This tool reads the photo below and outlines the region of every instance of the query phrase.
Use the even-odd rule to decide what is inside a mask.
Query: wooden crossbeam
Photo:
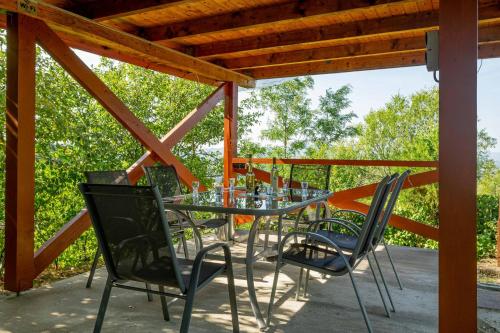
[[[115,19],[122,17],[146,13],[152,11],[163,9],[170,7],[200,2],[202,0],[96,0],[87,2],[83,5],[71,6],[64,8],[93,20],[100,21]]]
[[[18,6],[18,1],[12,0],[0,0],[0,8],[10,11],[16,12],[42,20],[49,24],[57,25],[59,30],[71,33],[76,32],[91,39],[93,37],[105,39],[136,52],[155,58],[174,68],[198,74],[203,76],[221,81],[233,81],[244,87],[254,87],[255,83],[253,79],[249,77],[196,58],[164,46],[150,42],[138,37],[96,22],[49,4],[42,1],[31,1],[27,0],[32,6],[32,10],[25,10],[23,6]]]
[[[378,184],[373,182],[372,184],[356,187],[356,188],[338,191],[334,194],[333,202],[338,203],[346,201],[352,201],[372,196],[375,191]],[[403,189],[411,188],[416,187],[427,185],[438,182],[439,178],[438,172],[436,169],[431,171],[423,172],[414,174],[410,174],[403,186]]]
[[[290,159],[276,158],[276,164],[296,164],[319,165],[367,166],[376,166],[399,167],[426,167],[437,168],[439,163],[436,161],[415,161],[393,160],[356,160],[334,159],[304,159],[292,158]],[[272,164],[273,159],[269,158],[253,158],[252,161],[256,164]],[[247,162],[247,158],[237,157],[232,159],[234,164],[243,164]]]
[[[353,14],[360,14],[362,9],[378,10],[391,4],[409,2],[405,0],[358,0],[354,1],[336,0],[327,1],[321,0],[305,0],[299,1],[287,2],[280,4],[247,9],[208,17],[145,28],[141,35],[147,39],[153,41],[157,41],[189,36],[206,34],[214,32],[229,31],[234,31],[257,26],[263,29],[267,26],[275,27],[277,23],[282,24],[293,24],[294,20],[300,19],[304,23],[327,17],[331,19],[340,14],[345,15],[347,11]]]
[[[271,33],[243,38],[205,43],[193,47],[192,54],[198,57],[210,59],[222,54],[235,53],[259,49],[275,49],[279,52],[291,46],[299,44],[308,45],[320,44],[326,41],[337,40],[342,43],[358,41],[369,36],[391,36],[391,33],[396,39],[401,33],[408,32],[422,34],[426,31],[438,29],[439,23],[439,11],[429,11],[390,17],[327,25],[312,28],[300,29],[277,33]],[[496,3],[486,2],[480,9],[480,20],[489,23],[493,20],[497,20],[500,15],[500,9]]]
[[[13,15],[9,17],[7,29],[7,58],[6,117],[5,204],[5,274],[4,279],[5,289],[18,292],[32,288],[32,279],[34,268],[33,254],[34,248],[35,183],[35,69],[36,55],[34,29],[22,15]]]
[[[166,149],[171,149],[191,130],[224,98],[225,85],[222,85],[211,94],[204,101],[173,128],[160,140]],[[136,182],[143,175],[143,171],[140,165],[146,165],[154,163],[155,159],[151,152],[146,152],[141,158],[128,169],[129,178],[132,182]],[[205,188],[203,184],[200,184],[200,190],[204,190]],[[191,183],[185,183],[186,186],[191,187]]]
[[[393,214],[388,224],[399,229],[408,231],[432,240],[439,241],[439,229],[435,227],[424,224],[401,216]],[[366,214],[368,213],[369,207],[368,205],[355,201],[345,201],[343,202],[335,203],[335,206],[341,209],[347,209],[356,210]]]

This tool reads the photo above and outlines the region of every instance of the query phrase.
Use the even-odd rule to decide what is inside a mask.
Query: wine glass
[[[235,188],[235,178],[229,178],[229,190],[231,193],[234,192]]]
[[[285,194],[286,196],[288,189],[289,179],[285,178],[283,178],[282,190],[283,194]]]
[[[192,183],[192,193],[194,196],[198,195],[199,187],[200,184],[198,180],[194,180]]]
[[[301,183],[302,192],[302,196],[307,196],[308,192],[308,182],[304,181],[303,181]]]

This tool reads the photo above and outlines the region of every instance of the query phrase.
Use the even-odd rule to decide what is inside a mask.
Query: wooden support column
[[[497,267],[500,267],[500,204],[499,207],[499,218],[497,222],[497,230],[496,247],[496,251]]]
[[[233,157],[237,157],[237,122],[238,100],[238,86],[233,82],[229,82],[225,84],[224,122],[224,154],[223,158],[224,160],[224,185],[225,187],[229,186],[229,178],[234,177],[234,173],[232,165]]]
[[[477,123],[477,67],[478,45],[478,0],[441,0],[440,5],[440,76],[439,153],[439,198],[440,202],[439,213],[440,218],[439,245],[439,332],[477,332],[476,213]]]
[[[5,289],[18,292],[29,289],[33,286],[34,270],[34,212],[35,158],[35,67],[36,57],[34,32],[24,16],[13,14],[7,16],[7,58],[6,153],[6,164],[5,207],[6,226]]]

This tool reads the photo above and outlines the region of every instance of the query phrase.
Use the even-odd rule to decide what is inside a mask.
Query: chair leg
[[[385,280],[385,278],[381,269],[379,262],[375,253],[375,250],[372,246],[372,251],[371,251],[375,260],[376,265],[378,269],[380,275],[390,302],[392,309],[393,312],[396,312],[395,308],[390,291]]]
[[[359,292],[353,276],[352,270],[349,267],[349,275],[358,301],[364,320],[369,333],[372,333],[373,331],[370,320],[369,319],[363,302],[361,296]]]
[[[232,267],[232,264],[228,264],[226,272],[228,284],[228,291],[230,304],[232,323],[233,329],[233,333],[239,333],[239,323],[237,305],[236,299],[236,295],[234,279],[234,275]]]
[[[98,261],[101,255],[101,251],[99,246],[98,246],[96,251],[89,275],[86,285],[86,288],[90,288],[92,284],[95,271],[97,267]]]
[[[304,289],[303,293],[303,297],[307,297],[309,281],[310,277],[310,272],[309,268],[306,272],[305,276]]]
[[[272,312],[277,286],[277,284],[279,276],[280,265],[280,261],[278,260],[276,264],[275,276],[274,277],[272,290],[270,300],[268,307],[268,313],[267,317],[266,326],[269,327],[272,316]],[[296,288],[300,289],[299,284]],[[302,270],[301,268],[301,272],[302,274]],[[299,282],[300,284],[300,279]],[[298,291],[297,294],[298,296]]]
[[[385,249],[391,265],[397,281],[399,286],[400,290],[403,290],[403,287],[396,269],[392,259],[392,257],[388,248],[384,241],[382,242]]]
[[[185,234],[184,233],[181,237],[182,244],[184,253],[185,259],[189,259],[189,256],[188,247]]]
[[[391,316],[386,303],[385,298],[383,295],[382,290],[379,283],[371,261],[369,255],[367,255],[367,257],[368,263],[374,279],[381,298],[383,303],[383,304],[386,314],[386,315],[389,319]]]
[[[145,283],[145,284],[147,291],[147,297],[149,302],[153,301],[153,297],[151,291],[150,293],[151,287],[149,283]]]
[[[106,311],[111,292],[112,288],[112,283],[111,279],[108,278],[103,293],[98,313],[94,328],[94,333],[99,333],[101,330]]]
[[[300,268],[300,272],[298,281],[297,286],[295,301],[299,300],[300,292],[302,285],[303,275],[304,269],[302,268]]]
[[[190,322],[192,314],[192,310],[194,302],[194,299],[196,291],[196,287],[192,286],[191,286],[188,291],[187,296],[185,303],[180,331],[178,332],[183,333],[188,333],[189,331]]]
[[[168,304],[166,298],[166,296],[162,295],[160,297],[163,315],[164,320],[166,321],[170,321],[170,318],[168,308]],[[163,293],[165,292],[164,286],[159,285],[159,291]]]

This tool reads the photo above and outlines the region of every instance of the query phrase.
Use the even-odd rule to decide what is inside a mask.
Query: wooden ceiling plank
[[[300,44],[312,45],[330,40],[347,40],[371,36],[390,34],[407,31],[413,31],[422,32],[438,28],[439,20],[439,11],[427,11],[418,13],[346,23],[296,30],[280,33],[272,33],[264,35],[221,41],[197,45],[192,47],[191,53],[196,56],[202,58],[208,57],[212,58],[218,55],[241,52],[259,49],[270,49]],[[492,20],[498,21],[500,17],[500,6],[495,3],[481,6],[479,15],[482,22],[487,22]]]
[[[346,72],[405,67],[422,65],[426,64],[423,50],[411,51],[389,53],[389,54],[338,59],[323,61],[318,61],[299,64],[292,64],[273,66],[241,70],[256,79],[280,78],[287,77]],[[491,58],[500,57],[500,41],[498,42],[490,42],[479,44],[479,59]]]
[[[266,54],[258,56],[252,56],[215,61],[221,65],[231,69],[238,69],[271,66],[294,63],[300,63],[321,60],[362,56],[377,54],[381,54],[411,50],[421,50],[425,49],[425,42],[423,37],[410,37],[412,38],[393,39],[382,41],[375,41],[366,43],[362,43],[319,48],[277,53]]]
[[[417,37],[400,38],[345,45],[340,45],[310,49],[264,54],[260,55],[226,59],[214,59],[213,61],[218,64],[231,69],[240,69],[272,66],[295,63],[300,63],[323,60],[328,60],[342,58],[350,58],[369,55],[382,54],[387,54],[395,52],[425,50],[425,41],[423,36]],[[482,43],[495,42],[500,42],[500,26],[494,26],[482,27],[479,31],[479,41]]]
[[[379,7],[385,7],[389,3],[405,3],[409,0],[329,0],[306,0],[283,3],[283,4],[247,9],[229,13],[152,27],[144,29],[140,34],[148,40],[155,41],[166,40],[215,32],[240,30],[252,26],[257,26],[272,25],[279,21],[281,23],[292,22],[298,19],[311,21],[320,17],[338,15],[339,13],[344,14],[350,11],[372,9]]]
[[[265,35],[203,44],[193,47],[193,53],[195,56],[202,57],[259,49],[270,48],[299,44],[311,44],[336,39],[340,40],[394,32],[411,30],[428,29],[432,27],[436,27],[438,23],[439,13],[435,11],[430,12],[418,13],[410,15],[404,15],[386,18],[332,25],[307,29],[296,30],[283,33],[273,33]]]
[[[83,5],[67,7],[65,9],[94,20],[99,21],[103,21],[110,20],[133,15],[141,14],[170,7],[199,2],[202,0],[94,0]]]
[[[298,64],[274,66],[241,70],[247,74],[251,74],[256,79],[278,78],[308,75],[346,72],[364,70],[391,68],[413,66],[422,65],[425,63],[424,52],[420,51],[411,51],[392,54],[387,54],[381,55],[360,57],[351,59],[347,58],[325,61],[320,61]]]
[[[9,11],[16,12],[42,20],[49,24],[52,23],[67,29],[69,32],[78,31],[84,35],[93,36],[106,39],[135,51],[157,59],[174,68],[204,76],[212,79],[235,82],[239,85],[246,87],[254,87],[255,83],[253,79],[246,76],[185,54],[181,52],[147,41],[138,37],[109,27],[49,4],[42,1],[32,2],[35,9],[26,11],[22,7],[18,7],[18,2],[15,0],[0,0],[0,7]]]

